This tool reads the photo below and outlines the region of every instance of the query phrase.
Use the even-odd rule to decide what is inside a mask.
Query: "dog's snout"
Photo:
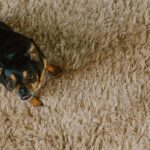
[[[22,95],[27,94],[28,93],[28,89],[25,87],[21,87],[19,90],[19,94]]]
[[[26,100],[30,98],[31,96],[27,88],[25,87],[20,87],[19,92],[19,94],[22,100]]]

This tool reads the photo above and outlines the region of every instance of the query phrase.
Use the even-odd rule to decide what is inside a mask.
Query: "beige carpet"
[[[32,107],[29,102],[23,102],[16,98],[15,94],[6,92],[2,85],[0,88],[0,149],[3,150],[150,150],[150,0],[17,0],[0,0],[0,19],[6,22],[16,30],[33,38],[39,45],[47,56],[49,61],[60,65],[64,67],[65,71],[64,75],[57,79],[48,77],[47,84],[42,90],[42,94],[41,98],[45,107],[37,108]]]

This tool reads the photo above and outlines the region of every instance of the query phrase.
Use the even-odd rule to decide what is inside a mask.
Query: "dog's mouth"
[[[28,94],[30,95],[23,95],[21,96],[21,100],[27,100],[33,95]]]

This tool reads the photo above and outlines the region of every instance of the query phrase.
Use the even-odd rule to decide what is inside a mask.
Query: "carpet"
[[[24,102],[18,99],[14,93],[8,93],[1,84],[0,89],[0,149],[5,150],[75,150],[150,150],[150,50],[150,0],[143,0],[74,0],[17,0],[0,0],[0,19],[10,25],[14,30],[33,38],[43,51],[47,57],[48,61],[59,65],[64,68],[64,74],[58,78],[47,77],[47,83],[42,89],[41,100],[45,103],[43,107],[37,108],[33,107],[29,102]]]

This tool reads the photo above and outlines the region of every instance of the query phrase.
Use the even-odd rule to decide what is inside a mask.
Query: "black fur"
[[[25,82],[23,78],[22,77],[22,72],[25,70],[27,70],[36,76],[36,74],[40,77],[41,74],[44,67],[43,61],[44,55],[37,46],[33,40],[19,33],[15,32],[8,26],[5,23],[1,22],[0,23],[0,66],[1,70],[0,81],[8,90],[12,90],[14,89],[9,89],[6,83],[11,73],[15,74],[15,75],[17,79],[17,84],[20,84],[20,87],[25,87]],[[40,61],[36,62],[35,61],[30,59],[30,54],[29,56],[28,51],[31,46],[31,44],[34,44],[35,47],[38,52],[40,57]]]

